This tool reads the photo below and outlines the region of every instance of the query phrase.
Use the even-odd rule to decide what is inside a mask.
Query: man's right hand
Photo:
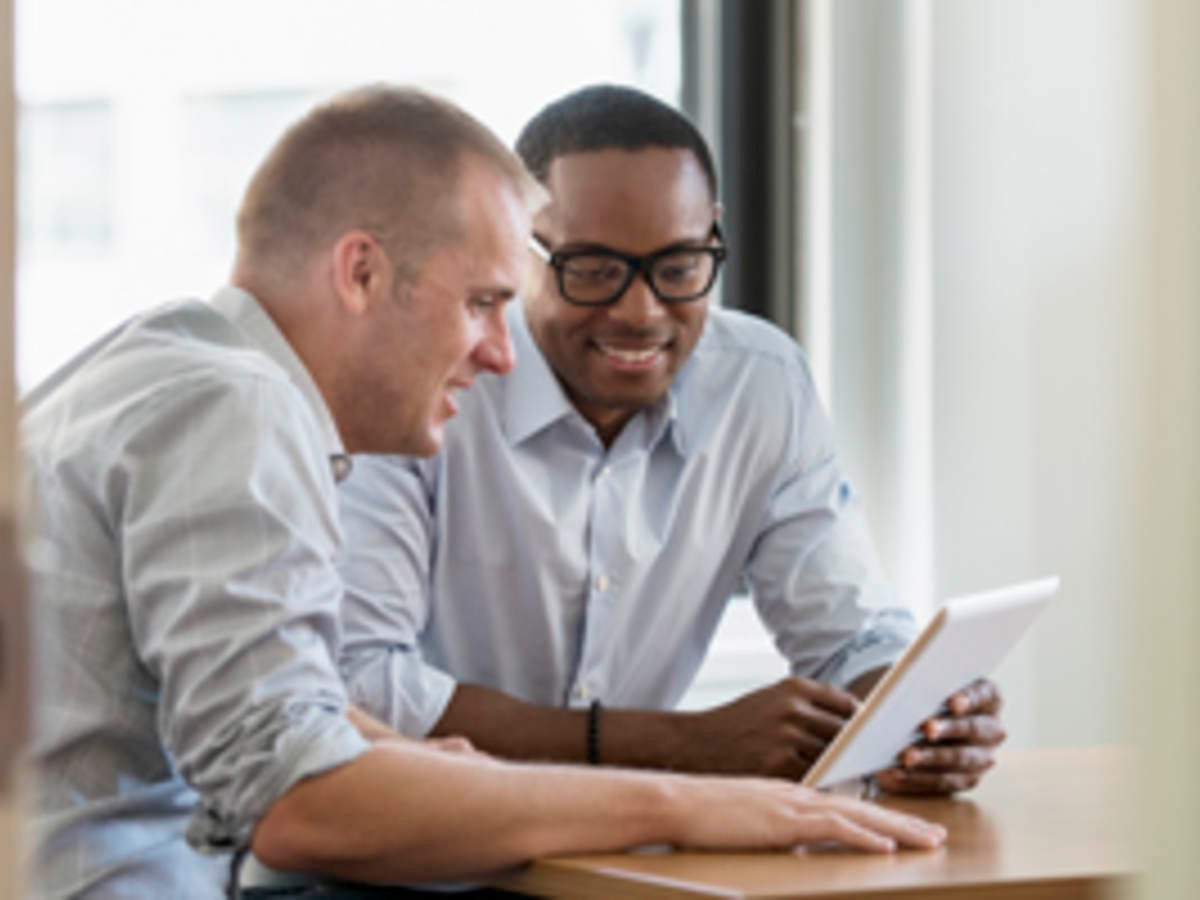
[[[891,852],[900,847],[931,850],[945,842],[946,830],[942,825],[868,802],[824,793],[777,780],[743,778],[691,777],[676,782],[679,836],[674,839],[678,846],[696,849],[727,850],[787,849],[833,841],[848,848],[871,852]],[[721,810],[719,815],[710,814],[712,810]]]
[[[676,721],[678,740],[671,749],[667,765],[678,771],[761,775],[799,780],[859,706],[859,699],[831,685],[799,677],[789,677],[708,711],[682,715]]]

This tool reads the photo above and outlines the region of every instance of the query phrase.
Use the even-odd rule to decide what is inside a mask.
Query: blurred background
[[[541,105],[574,86],[605,79],[638,84],[675,103],[680,93],[681,43],[678,0],[583,2],[579,0],[430,0],[421,3],[386,0],[213,0],[165,3],[154,0],[16,0],[19,189],[18,360],[20,385],[26,390],[108,325],[141,308],[173,297],[207,295],[226,280],[234,254],[234,212],[253,169],[282,131],[314,103],[345,87],[381,80],[419,84],[465,105],[511,144],[523,122]]]
[[[15,0],[17,196],[16,361],[21,392],[129,312],[173,297],[208,294],[225,280],[232,257],[234,208],[253,167],[283,127],[316,100],[345,87],[377,79],[417,83],[459,101],[509,141],[541,104],[589,81],[632,83],[688,110],[715,146],[733,256],[719,286],[719,301],[774,319],[805,345],[899,597],[925,618],[944,597],[1052,572],[1063,575],[1061,595],[999,673],[1013,746],[1147,743],[1149,780],[1165,786],[1150,819],[1178,848],[1197,835],[1198,776],[1188,754],[1200,748],[1196,655],[1200,488],[1197,245],[1200,15],[1188,0],[755,0],[392,0],[105,0]],[[745,600],[734,601],[687,706],[710,705],[784,672]]]

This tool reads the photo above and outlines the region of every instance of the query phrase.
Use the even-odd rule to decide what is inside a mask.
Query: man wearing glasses
[[[340,491],[347,535],[345,629],[342,669],[354,701],[410,736],[464,734],[483,749],[507,757],[801,777],[916,631],[910,614],[893,605],[800,348],[771,324],[709,305],[708,296],[725,256],[714,167],[702,136],[678,111],[632,89],[601,86],[578,91],[548,106],[525,127],[516,150],[551,197],[535,218],[530,250],[541,262],[509,319],[518,365],[508,377],[482,375],[433,460],[381,457],[363,461]],[[725,605],[740,587],[748,588],[793,675],[721,707],[693,713],[671,711],[696,673]],[[906,751],[905,764],[880,776],[891,790],[946,792],[973,787],[1002,737],[995,686],[982,681],[950,699],[950,713],[928,725],[926,744]]]

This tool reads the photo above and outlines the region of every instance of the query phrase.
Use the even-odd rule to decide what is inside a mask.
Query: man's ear
[[[334,288],[344,310],[355,317],[365,314],[384,290],[389,264],[386,254],[376,239],[366,232],[359,230],[352,230],[342,235],[333,246],[332,275]]]
[[[720,219],[723,213],[723,204],[719,202],[714,202],[713,207],[713,213],[714,221],[719,222]]]

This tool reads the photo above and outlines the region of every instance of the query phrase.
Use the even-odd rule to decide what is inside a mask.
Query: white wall
[[[1139,652],[1129,710],[1144,750],[1147,824],[1145,844],[1150,873],[1140,894],[1149,899],[1195,896],[1200,878],[1200,815],[1196,812],[1200,794],[1200,702],[1196,702],[1200,671],[1197,637],[1200,632],[1200,252],[1200,60],[1200,4],[1158,0],[1148,5],[1147,73],[1154,88],[1145,115],[1152,152],[1149,254],[1140,315],[1141,379],[1139,533]]]
[[[933,185],[934,206],[935,535],[938,585],[944,594],[1047,572],[1063,574],[1062,592],[1025,645],[1000,674],[1009,687],[1014,742],[1053,745],[1122,742],[1132,737],[1119,703],[1133,648],[1128,634],[1134,608],[1134,517],[1137,356],[1135,340],[1143,183],[1140,12],[1135,0],[943,0],[934,5]]]
[[[809,0],[833,11],[832,366],[831,407],[848,467],[862,489],[883,556],[908,603],[920,610],[939,598],[1053,571],[1064,576],[1061,596],[997,675],[1009,699],[1006,715],[1014,746],[1124,742],[1130,735],[1119,704],[1132,651],[1134,580],[1137,378],[1135,350],[1142,202],[1145,193],[1143,7],[1133,0]],[[913,492],[922,477],[920,448],[931,447],[932,486]],[[927,539],[931,574],[922,593],[919,557]],[[930,264],[929,281],[911,276]],[[930,396],[912,397],[923,381]]]
[[[837,429],[845,464],[866,503],[876,543],[900,599],[923,618],[932,611],[935,597],[931,483],[932,477],[930,271],[929,114],[931,110],[928,0],[815,0],[832,11],[830,73],[832,166],[831,215],[827,224],[809,219],[807,239],[820,246],[819,229],[830,229],[830,298],[805,297],[801,322],[827,302],[831,315],[832,362],[828,401]]]

